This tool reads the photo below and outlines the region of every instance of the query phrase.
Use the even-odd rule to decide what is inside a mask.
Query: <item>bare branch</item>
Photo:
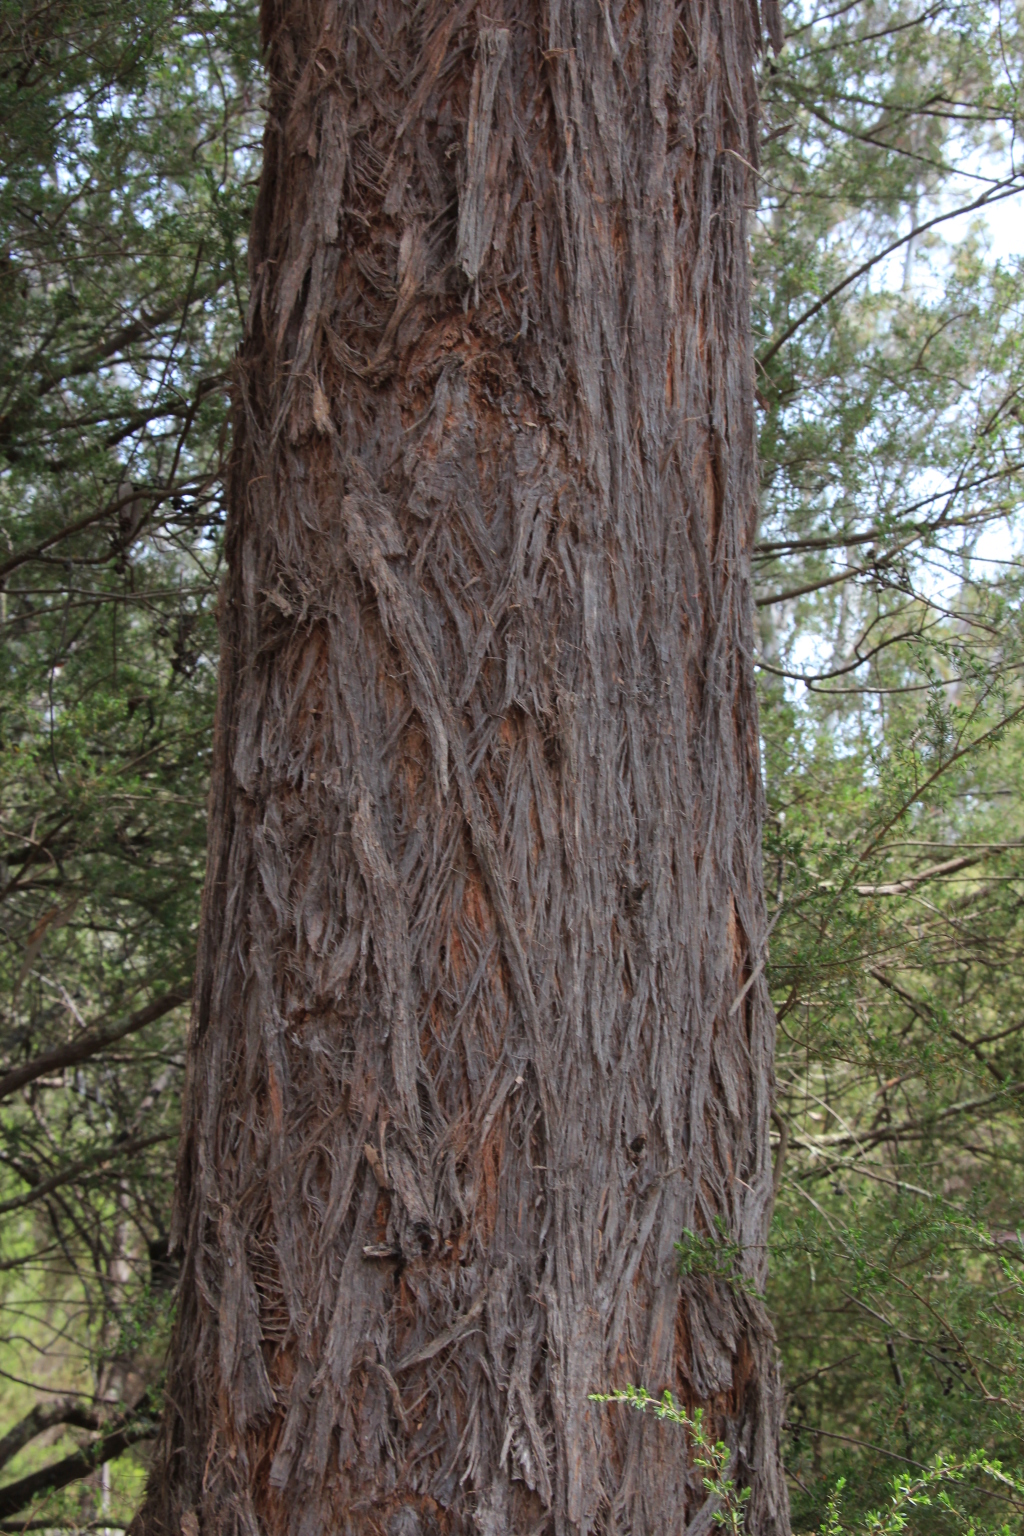
[[[56,1047],[9,1071],[0,1078],[0,1100],[35,1079],[92,1057],[109,1045],[140,1030],[189,1000],[191,993],[191,983],[162,995],[142,1009],[131,1015],[120,1025],[108,1030],[93,1030],[61,1046]]]
[[[96,1430],[101,1427],[103,1416],[100,1410],[88,1407],[68,1396],[51,1403],[39,1402],[0,1439],[0,1467],[4,1466],[27,1444],[38,1435],[57,1425],[64,1424],[80,1428]]]
[[[150,1415],[151,1405],[147,1403],[144,1411],[133,1415],[119,1427],[83,1449],[50,1466],[30,1474],[0,1488],[0,1518],[7,1519],[28,1505],[38,1495],[55,1491],[88,1475],[97,1468],[123,1454],[131,1445],[154,1436],[158,1426]]]
[[[58,1173],[34,1185],[29,1193],[0,1203],[0,1215],[27,1206],[43,1198],[59,1187],[73,1181],[88,1170],[117,1158],[130,1155],[162,1142],[175,1139],[177,1132],[160,1132],[145,1138],[129,1139],[114,1143],[70,1164]]]
[[[943,223],[1019,194],[1021,181],[1015,177],[998,184],[965,206],[939,214],[919,225],[915,225],[908,234],[891,243],[861,265],[827,292],[788,326],[757,361],[763,369],[788,340],[806,323],[813,318],[844,290],[866,274],[881,261],[923,233]]]
[[[986,852],[954,858],[932,866],[915,875],[907,876],[897,881],[880,884],[859,884],[854,887],[855,892],[862,896],[897,896],[907,894],[921,884],[936,878],[953,873],[981,862],[988,856]]]

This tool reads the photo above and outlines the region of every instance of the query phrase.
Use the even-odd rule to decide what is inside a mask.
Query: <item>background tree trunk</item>
[[[271,91],[265,162],[251,248],[252,307],[241,360],[210,848],[176,1214],[184,1269],[166,1422],[139,1531],[345,1533],[711,1532],[711,1512],[679,1431],[589,1403],[587,1393],[632,1380],[701,1406],[734,1452],[756,1536],[789,1528],[777,1446],[780,1402],[772,1332],[759,1300],[772,1187],[768,1140],[774,1023],[764,983],[759,770],[749,571],[757,490],[745,214],[756,150],[755,62],[762,27],[747,0],[457,0],[264,0]],[[719,1249],[681,1280],[674,1245],[688,1227]],[[720,1277],[736,1244],[744,1283]]]

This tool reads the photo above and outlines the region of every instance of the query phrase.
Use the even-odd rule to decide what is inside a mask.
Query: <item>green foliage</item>
[[[958,1485],[973,1477],[995,1485],[995,1497],[1005,1497],[1003,1490],[1009,1490],[1014,1496],[1006,1501],[1016,1505],[1024,1495],[1024,1484],[1006,1474],[999,1462],[990,1461],[982,1453],[976,1453],[959,1462],[939,1456],[919,1474],[900,1473],[893,1481],[888,1503],[882,1509],[870,1511],[856,1528],[846,1525],[841,1518],[841,1503],[847,1480],[840,1479],[828,1500],[825,1525],[821,1528],[821,1536],[895,1536],[910,1529],[918,1511],[929,1509],[937,1519],[945,1518],[949,1528],[962,1530],[969,1536],[979,1536],[986,1530],[993,1536],[1012,1536],[1013,1526],[1004,1521],[995,1526],[978,1524],[973,1517],[964,1515],[952,1495]]]
[[[1001,1464],[976,1451],[960,1461],[939,1455],[916,1474],[904,1473],[893,1478],[884,1507],[867,1512],[853,1527],[842,1518],[842,1505],[847,1479],[840,1477],[826,1499],[823,1525],[816,1536],[896,1536],[911,1529],[914,1515],[923,1509],[948,1518],[951,1529],[959,1529],[971,1536],[1012,1536],[1011,1524],[981,1525],[971,1516],[965,1515],[951,1496],[951,1490],[969,1479],[989,1482],[996,1497],[1024,1510],[1024,1482],[1007,1474]],[[701,1485],[707,1498],[717,1503],[710,1518],[718,1528],[737,1536],[745,1530],[745,1511],[750,1489],[737,1489],[727,1470],[731,1452],[723,1440],[712,1441],[703,1426],[703,1410],[697,1409],[690,1416],[667,1389],[659,1398],[632,1384],[612,1392],[590,1394],[590,1401],[627,1405],[642,1414],[650,1409],[658,1420],[671,1422],[685,1431],[693,1465],[702,1471]]]
[[[715,1235],[699,1234],[684,1228],[681,1238],[675,1245],[680,1276],[708,1276],[725,1281],[742,1289],[752,1290],[752,1282],[741,1270],[742,1247],[731,1239],[724,1219],[720,1215],[715,1218]]]
[[[167,1231],[183,1057],[184,1009],[171,1006],[190,983],[205,850],[205,801],[215,689],[215,594],[219,575],[228,375],[243,308],[245,236],[254,185],[259,77],[255,9],[247,3],[147,0],[129,8],[106,0],[0,0],[0,533],[0,1073],[42,1062],[28,1083],[0,1099],[0,1298],[0,1434],[41,1399],[71,1392],[114,1417],[158,1378],[168,1319]],[[112,1488],[58,1492],[44,1503],[55,1516],[130,1515],[140,1467],[128,1456],[115,1468]],[[48,1054],[97,1031],[111,1032],[163,997],[148,1027],[76,1062],[46,1066]],[[14,1478],[75,1448],[31,1442],[3,1470]]]
[[[923,1479],[937,1454],[961,1467],[1002,1464],[1011,1480],[1022,1472],[1021,1160],[1022,992],[1021,662],[1024,658],[1017,512],[1021,505],[1024,268],[990,256],[982,214],[1020,186],[1011,151],[1020,124],[1021,14],[974,5],[869,3],[791,12],[787,50],[765,75],[770,130],[755,247],[764,498],[757,558],[764,752],[769,809],[765,859],[775,910],[769,973],[779,1019],[776,1211],[769,1292],[788,1384],[786,1451],[796,1531],[827,1530],[829,1492],[843,1476],[850,1529],[1000,1529],[1020,1508],[1000,1502],[991,1476],[952,1479],[925,1510],[912,1483],[879,1525],[894,1464]],[[970,219],[945,217],[982,200]]]
[[[613,1404],[624,1404],[643,1414],[650,1408],[657,1419],[670,1422],[682,1428],[686,1434],[693,1465],[702,1470],[701,1485],[707,1498],[718,1502],[710,1517],[717,1527],[733,1536],[739,1536],[744,1529],[745,1507],[749,1500],[750,1489],[737,1489],[727,1470],[731,1452],[722,1440],[712,1440],[704,1429],[702,1409],[695,1409],[692,1416],[676,1403],[671,1392],[666,1389],[660,1397],[654,1397],[642,1386],[628,1385],[624,1388],[605,1394],[590,1394],[591,1401]]]

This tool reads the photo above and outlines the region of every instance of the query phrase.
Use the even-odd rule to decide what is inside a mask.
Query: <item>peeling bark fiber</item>
[[[774,1022],[764,982],[758,733],[751,653],[756,474],[746,221],[756,152],[755,59],[777,19],[730,0],[263,0],[271,88],[264,162],[251,249],[252,303],[240,360],[210,844],[175,1223],[184,1268],[164,1425],[137,1536],[443,1536],[711,1535],[714,1515],[680,1430],[588,1401],[588,1393],[632,1380],[699,1406],[732,1449],[753,1536],[783,1536],[789,1522],[778,1452],[780,1401],[773,1334],[759,1299],[772,1190],[768,1139]],[[674,1246],[686,1228],[739,1245],[743,1282],[679,1272]]]

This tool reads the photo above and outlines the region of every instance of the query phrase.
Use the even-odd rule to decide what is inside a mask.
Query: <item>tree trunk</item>
[[[680,1430],[587,1401],[589,1393],[633,1380],[699,1407],[731,1448],[755,1536],[789,1529],[778,1447],[780,1400],[773,1336],[760,1299],[772,1182],[768,1139],[774,1023],[762,969],[765,935],[750,570],[757,483],[745,217],[756,153],[758,21],[748,0],[263,0],[271,102],[251,252],[252,304],[241,356],[210,841],[176,1218],[184,1265],[165,1422],[140,1533],[474,1533],[710,1533],[713,1514]],[[686,1228],[696,1234],[683,1277],[674,1247]]]

